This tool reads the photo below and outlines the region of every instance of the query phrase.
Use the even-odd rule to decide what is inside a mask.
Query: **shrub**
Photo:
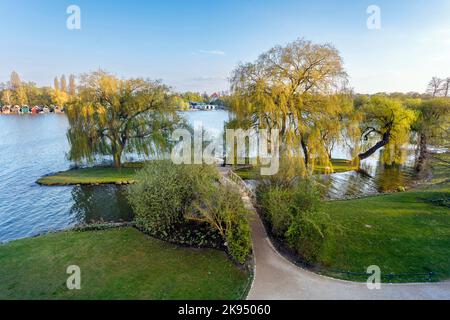
[[[306,262],[311,263],[316,262],[325,238],[331,231],[331,222],[328,215],[320,211],[321,190],[318,184],[311,178],[304,178],[298,180],[293,186],[289,187],[272,186],[266,183],[265,185],[258,189],[258,196],[262,210],[264,220],[269,227],[271,234],[286,241],[289,248],[293,250]]]
[[[292,217],[290,213],[290,208],[292,195],[292,191],[275,186],[271,188],[269,186],[266,191],[262,193],[262,197],[260,199],[260,204],[262,209],[263,217],[271,230],[271,233],[278,238],[283,238],[292,222]]]
[[[223,248],[226,241],[226,247],[233,258],[240,263],[244,263],[250,252],[251,245],[250,232],[246,209],[239,194],[231,188],[220,185],[218,172],[216,168],[210,166],[190,165],[175,165],[169,161],[154,161],[147,164],[137,175],[137,184],[130,186],[127,193],[129,201],[134,211],[136,226],[145,232],[164,240],[185,245],[192,245],[219,248]]]
[[[138,183],[128,188],[127,197],[132,207],[135,214],[135,220],[138,226],[149,232],[161,232],[166,233],[171,230],[174,225],[180,224],[185,222],[184,216],[191,203],[195,197],[199,185],[211,184],[218,179],[217,171],[213,168],[201,166],[193,166],[175,165],[169,161],[153,161],[146,164],[144,168],[138,172],[137,177]]]
[[[167,161],[154,161],[149,163],[136,175],[136,179],[140,182],[128,188],[128,199],[134,211],[137,225],[147,231],[154,232],[167,232],[172,225],[183,222],[183,213],[191,197],[191,189],[187,177],[183,172],[182,168],[173,165]]]
[[[234,259],[240,263],[244,263],[251,251],[251,240],[249,223],[248,218],[248,211],[245,207],[240,194],[233,188],[229,186],[215,185],[208,188],[203,187],[199,197],[193,202],[191,214],[188,218],[197,221],[201,221],[207,223],[219,232],[226,241],[226,245],[229,253]]]
[[[298,211],[297,214],[293,219],[292,223],[286,233],[286,239],[291,249],[295,250],[296,252],[305,262],[312,263],[316,262],[324,241],[326,232],[326,225],[321,219],[322,217],[316,212],[304,211],[300,213]]]

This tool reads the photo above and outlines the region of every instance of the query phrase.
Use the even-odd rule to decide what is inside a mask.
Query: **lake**
[[[69,147],[66,137],[68,122],[65,115],[49,114],[47,115],[0,115],[0,242],[33,236],[53,230],[59,230],[82,223],[88,223],[96,221],[129,221],[132,217],[132,212],[125,199],[123,190],[119,187],[113,186],[102,186],[46,187],[37,185],[35,181],[42,176],[54,172],[68,170],[71,164],[66,157]],[[191,123],[203,122],[204,129],[214,134],[223,130],[224,122],[228,120],[228,113],[224,111],[199,112],[183,112],[183,116]]]
[[[94,222],[129,221],[132,217],[132,212],[125,199],[123,188],[112,185],[102,186],[46,187],[37,185],[35,181],[43,175],[69,169],[71,165],[66,156],[69,147],[66,137],[68,123],[65,115],[50,114],[46,115],[0,115],[0,242],[33,236],[50,231],[64,229],[78,224]],[[366,163],[370,176],[353,172],[331,175],[324,178],[329,188],[329,198],[339,198],[388,191],[413,180],[412,163],[398,169],[386,169],[379,164],[377,155]],[[220,134],[223,130],[224,122],[228,120],[228,113],[224,111],[205,112],[199,111],[182,113],[191,124],[196,125],[201,121],[205,130],[212,135]],[[346,156],[344,151],[336,150],[333,156],[342,158]]]

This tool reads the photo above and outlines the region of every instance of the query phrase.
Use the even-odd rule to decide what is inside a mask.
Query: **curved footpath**
[[[284,257],[274,248],[256,211],[251,200],[243,189],[229,178],[230,170],[222,167],[219,171],[229,183],[234,183],[241,191],[243,200],[247,208],[253,212],[251,227],[255,263],[254,278],[252,286],[247,297],[248,300],[433,300],[450,299],[450,281],[435,283],[397,284],[381,284],[381,290],[369,290],[366,284],[335,279],[319,275],[296,266]]]
[[[255,273],[252,286],[247,297],[248,300],[430,300],[434,299],[443,300],[450,300],[450,281],[435,283],[389,284],[381,284],[381,290],[369,290],[366,284],[329,278],[303,269],[295,265],[284,257],[273,247],[262,222],[245,190],[228,178],[231,170],[221,167],[220,172],[229,183],[234,183],[241,191],[243,200],[247,208],[253,212],[251,224],[254,257],[255,261]]]
[[[247,300],[341,300],[365,300],[388,299],[400,300],[423,299],[450,299],[450,282],[445,282],[426,284],[382,284],[380,290],[368,290],[366,284],[339,280],[326,277],[301,269],[280,255],[273,247],[266,233],[264,226],[255,212],[252,222],[252,236],[255,261],[255,270],[254,281],[248,296]],[[245,201],[253,207],[248,197],[244,197]]]

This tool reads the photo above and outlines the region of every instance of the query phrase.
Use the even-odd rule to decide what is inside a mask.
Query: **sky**
[[[32,81],[40,85],[52,85],[55,75],[89,72],[101,68],[122,77],[141,77],[162,80],[178,91],[216,92],[228,89],[230,72],[241,62],[250,62],[275,45],[284,45],[298,38],[303,38],[318,43],[331,43],[341,52],[352,87],[360,93],[425,91],[427,83],[433,76],[450,77],[450,0],[314,0],[143,0],[111,1],[97,0],[0,0],[0,82],[8,81],[12,70],[18,71],[24,81]],[[81,30],[68,30],[66,22],[70,15],[66,12],[69,5],[77,5],[81,11]],[[380,7],[381,29],[370,29],[366,25],[370,14],[366,11],[371,4]]]

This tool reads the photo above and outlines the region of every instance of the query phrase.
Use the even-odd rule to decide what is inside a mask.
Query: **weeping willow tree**
[[[363,99],[356,107],[356,112],[361,113],[361,130],[362,144],[360,148],[366,150],[358,154],[359,160],[365,160],[375,153],[378,149],[385,148],[382,157],[382,162],[387,165],[400,164],[404,163],[404,145],[410,141],[412,126],[417,116],[413,110],[407,108],[401,101],[381,96],[375,96]]]
[[[113,156],[115,168],[121,167],[123,153],[132,152],[139,154],[151,155],[168,147],[170,134],[172,130],[180,121],[175,109],[169,102],[169,88],[159,82],[140,79],[133,79],[125,80],[119,79],[102,71],[92,73],[81,76],[78,96],[72,99],[67,111],[70,127],[67,134],[70,145],[69,159],[78,162],[84,160],[90,162],[94,161],[98,156]]]
[[[342,139],[342,134],[347,126],[346,120],[353,107],[345,86],[347,82],[347,76],[343,68],[343,62],[338,51],[331,44],[315,44],[309,41],[300,39],[285,46],[277,46],[262,55],[254,62],[240,65],[232,72],[230,105],[236,116],[233,122],[234,126],[251,126],[255,129],[278,129],[280,133],[282,152],[290,156],[300,158],[306,168],[312,169],[319,164],[332,169],[331,156],[331,151],[334,145]]]
[[[450,98],[443,97],[427,100],[415,99],[406,101],[406,104],[409,108],[417,112],[417,117],[412,127],[413,131],[417,134],[417,138],[419,154],[416,168],[418,172],[423,169],[429,154],[428,145],[445,148],[449,148],[450,144]]]

